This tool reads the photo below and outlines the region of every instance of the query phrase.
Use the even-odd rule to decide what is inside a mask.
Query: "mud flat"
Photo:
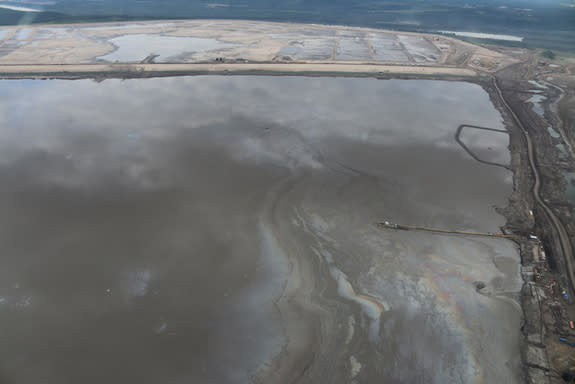
[[[105,81],[19,80],[2,82],[3,112],[0,124],[0,234],[0,373],[9,382],[139,382],[143,383],[172,382],[237,383],[250,382],[399,382],[522,383],[520,360],[519,256],[514,243],[502,239],[470,238],[378,229],[373,223],[380,220],[493,233],[505,222],[493,207],[504,206],[513,186],[510,171],[476,162],[455,140],[454,134],[461,123],[503,129],[502,119],[480,86],[461,82],[327,78],[198,76],[194,77]]]

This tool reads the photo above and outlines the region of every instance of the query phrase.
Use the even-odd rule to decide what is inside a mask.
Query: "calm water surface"
[[[2,81],[0,90],[0,383],[203,383],[290,382],[519,383],[519,332],[521,313],[516,301],[520,285],[517,251],[512,243],[499,239],[467,238],[377,229],[372,223],[385,219],[401,223],[494,232],[505,222],[493,207],[504,206],[512,187],[512,173],[476,162],[455,142],[454,132],[461,123],[503,129],[501,117],[479,85],[455,82],[284,77],[194,77],[117,81]],[[493,138],[470,136],[479,149],[492,145]],[[479,280],[486,288],[476,291]]]

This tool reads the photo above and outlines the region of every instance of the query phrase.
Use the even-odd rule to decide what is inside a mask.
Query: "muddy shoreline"
[[[566,254],[560,238],[548,213],[534,200],[533,191],[535,180],[529,165],[526,139],[507,109],[498,104],[511,136],[510,146],[514,176],[514,190],[508,207],[501,212],[507,217],[506,229],[514,233],[522,234],[525,240],[518,242],[521,250],[523,284],[522,303],[525,318],[522,329],[524,336],[523,358],[529,383],[562,383],[561,374],[573,365],[572,350],[558,339],[562,338],[573,339],[573,330],[569,328],[569,322],[574,316],[569,266],[573,254]],[[522,63],[505,69],[496,75],[507,103],[531,139],[535,161],[540,179],[540,195],[561,225],[565,227],[569,234],[573,234],[574,222],[572,212],[574,205],[565,194],[565,180],[564,173],[575,169],[573,158],[560,152],[556,146],[570,144],[564,134],[571,131],[564,124],[562,117],[558,115],[556,105],[563,97],[573,80],[568,72],[554,71],[542,62],[534,67],[529,63]],[[545,115],[536,112],[529,98],[535,92],[544,96],[540,107]],[[562,134],[553,138],[548,131],[554,129]],[[555,86],[545,86],[545,80],[554,80]],[[493,95],[493,89],[488,87],[493,100],[497,100],[497,95]],[[569,240],[572,247],[573,239],[571,235]]]

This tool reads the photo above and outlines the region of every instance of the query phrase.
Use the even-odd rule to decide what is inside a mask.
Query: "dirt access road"
[[[363,73],[371,75],[384,74],[439,76],[475,77],[479,75],[474,69],[442,66],[404,65],[376,64],[295,63],[255,63],[227,64],[184,63],[182,64],[58,64],[36,65],[0,65],[0,77],[19,77],[24,78],[47,77],[58,77],[62,78],[77,77],[92,77],[96,75],[131,77],[144,77],[180,74],[184,75],[203,74],[255,74],[259,73],[266,74],[359,74]]]
[[[575,272],[573,262],[573,252],[569,236],[565,227],[551,209],[540,196],[541,178],[537,166],[534,155],[533,143],[529,134],[516,114],[506,101],[499,86],[496,78],[492,76],[492,82],[502,103],[511,115],[517,125],[521,129],[527,144],[527,151],[530,167],[534,178],[534,182],[532,190],[535,200],[542,208],[552,224],[560,240],[562,254],[567,267],[568,276],[570,284],[571,292],[575,292]]]

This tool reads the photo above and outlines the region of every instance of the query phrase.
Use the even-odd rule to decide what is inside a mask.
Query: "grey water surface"
[[[401,383],[520,383],[519,341],[521,313],[517,300],[521,284],[517,249],[507,240],[378,229],[373,223],[381,220],[472,231],[496,232],[505,221],[494,209],[505,205],[512,188],[512,174],[505,169],[478,163],[455,142],[454,134],[460,123],[503,129],[502,119],[480,86],[463,82],[287,77],[222,77],[214,76],[130,80],[80,81],[1,81],[0,91],[0,383],[244,383],[248,382]]]

